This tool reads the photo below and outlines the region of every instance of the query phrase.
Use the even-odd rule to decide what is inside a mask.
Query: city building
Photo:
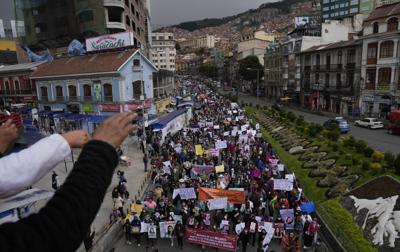
[[[264,59],[265,63],[264,62],[265,70],[264,77],[265,81],[264,86],[265,84],[265,88],[267,98],[271,98],[278,99],[283,96],[282,69],[282,62],[281,47],[279,43],[270,43],[267,47]]]
[[[11,65],[16,64],[18,63],[17,52],[17,46],[16,41],[12,40],[0,40],[0,65]]]
[[[124,111],[135,110],[139,108],[146,98],[146,108],[150,108],[153,95],[153,73],[158,69],[138,50],[126,50],[121,51],[98,53],[88,55],[56,59],[51,62],[42,64],[32,75],[31,79],[35,81],[37,90],[40,111],[62,111],[66,113],[104,114],[117,113]]]
[[[37,100],[35,84],[35,81],[30,79],[31,74],[44,62],[37,62],[35,63],[30,63],[20,64],[5,66],[0,67],[0,105],[10,106],[13,104],[22,104],[22,103],[30,105],[32,107],[36,104]]]
[[[11,20],[5,19],[0,19],[0,39],[4,39],[11,40],[17,39],[18,35],[23,35],[24,29],[24,22],[22,21]]]
[[[182,55],[178,55],[176,61],[176,73],[182,75],[184,75],[195,74],[199,72],[200,60],[200,59],[197,55],[193,53],[189,53],[189,54]]]
[[[300,53],[314,46],[349,40],[348,39],[349,28],[338,21],[330,21],[328,22],[322,23],[322,31],[321,36],[302,36],[303,32],[299,34],[293,33],[288,36],[281,44],[282,62],[282,78],[284,94],[290,97],[292,102],[299,104],[300,102],[300,90],[301,70]]]
[[[348,116],[359,115],[359,110],[358,105],[361,73],[362,39],[358,39],[322,45],[314,46],[306,50],[301,53],[301,89],[300,98],[302,106],[312,111],[323,111],[332,112],[339,115]]]
[[[359,1],[361,0],[340,0],[336,1],[328,0],[322,0],[321,9],[322,19],[325,20],[330,20],[341,19],[353,16],[359,13],[359,8],[360,6]],[[373,0],[369,0],[367,1],[371,1]]]
[[[155,99],[159,99],[167,97],[172,94],[173,91],[175,86],[175,76],[174,72],[161,69],[157,72],[153,74],[153,89],[154,97]]]
[[[362,68],[361,75],[363,82],[361,90],[361,96],[360,103],[361,113],[365,115],[372,115],[384,117],[392,110],[400,109],[400,71],[399,39],[400,41],[399,26],[400,2],[395,4],[382,6],[377,8],[373,11],[365,22],[363,35]]]
[[[135,44],[138,48],[146,46],[148,30],[148,13],[146,0],[109,0],[99,1],[95,0],[77,1],[35,1],[15,0],[16,19],[25,22],[25,31],[19,36],[23,45],[27,46],[34,49],[55,48],[66,47],[74,38],[82,41],[86,38],[100,35],[108,33],[116,33],[128,31],[134,32],[135,40]]]
[[[215,36],[206,34],[207,35],[196,38],[188,39],[179,41],[179,44],[182,49],[187,48],[195,49],[202,48],[214,48],[215,46]]]
[[[173,33],[152,33],[151,59],[156,67],[162,70],[175,71],[175,62],[176,56],[175,41]]]
[[[267,41],[254,38],[250,38],[250,39],[243,40],[238,43],[237,48],[238,56],[238,60],[244,59],[248,56],[253,55],[258,57],[259,59],[260,64],[264,64],[264,55],[266,51],[267,44],[271,43]]]

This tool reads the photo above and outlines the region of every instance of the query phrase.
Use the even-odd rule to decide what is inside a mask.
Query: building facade
[[[40,111],[62,111],[66,113],[85,114],[110,114],[125,111],[133,110],[143,103],[143,99],[150,101],[153,99],[153,73],[158,69],[138,51],[126,50],[128,51],[99,53],[89,55],[57,59],[51,62],[43,64],[32,74],[31,79],[35,80],[38,97]],[[102,61],[102,65],[97,63]]]
[[[322,0],[321,3],[321,9],[322,19],[325,20],[331,20],[340,19],[353,16],[359,13],[359,9],[360,5],[359,0],[341,0],[337,1],[333,0]]]
[[[211,35],[207,35],[201,37],[190,39],[179,41],[181,48],[191,48],[195,49],[200,48],[214,48],[215,46],[215,36]]]
[[[363,37],[362,60],[362,70],[361,75],[363,82],[360,103],[361,113],[365,115],[372,115],[382,117],[386,117],[389,112],[393,110],[400,109],[400,62],[399,58],[400,34],[399,30],[400,8],[400,3],[399,3],[376,8],[365,22]]]
[[[135,35],[135,39],[137,47],[146,46],[147,41],[146,36],[148,32],[148,13],[146,0],[109,0],[99,1],[95,0],[79,1],[37,1],[15,0],[16,19],[24,21],[25,25],[24,33],[20,37],[22,44],[37,49],[66,47],[73,39],[83,40],[88,37],[92,37],[108,33],[115,33],[128,31],[132,31]]]
[[[177,70],[175,68],[176,52],[175,45],[175,41],[173,33],[152,33],[152,40],[151,59],[156,67],[162,70],[173,71]]]
[[[359,110],[358,105],[361,74],[362,40],[353,40],[322,45],[312,47],[302,52],[301,57],[302,74],[301,79],[301,91],[300,98],[302,106],[312,111],[325,111],[334,113],[345,116],[354,116],[359,115]]]
[[[30,79],[31,74],[43,63],[41,61],[36,63],[30,63],[13,65],[0,67],[0,104],[6,106],[11,106],[11,104],[20,104],[22,103],[30,105],[32,107],[36,105],[37,99],[36,92],[35,81]]]
[[[265,85],[266,96],[269,98],[278,99],[283,96],[282,73],[282,62],[281,47],[279,43],[273,43],[268,45],[264,59],[265,63],[264,62],[265,70],[264,77],[265,81],[264,85]]]

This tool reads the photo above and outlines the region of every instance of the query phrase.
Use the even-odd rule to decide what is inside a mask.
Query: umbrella
[[[302,212],[307,212],[309,214],[315,212],[315,204],[312,202],[306,202],[308,203],[304,203],[300,205],[300,208]]]

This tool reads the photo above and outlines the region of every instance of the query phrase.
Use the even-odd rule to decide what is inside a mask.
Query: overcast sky
[[[166,25],[177,24],[185,21],[189,21],[207,18],[215,18],[228,16],[259,7],[262,3],[269,2],[273,2],[273,0],[151,0],[152,25]]]
[[[14,15],[13,0],[0,0],[0,19],[14,19],[15,13]]]

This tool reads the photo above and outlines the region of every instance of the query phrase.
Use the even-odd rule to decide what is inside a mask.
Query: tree
[[[215,65],[207,64],[201,64],[199,68],[199,72],[208,77],[217,77],[218,75],[218,70],[216,66]]]
[[[179,43],[177,43],[175,44],[175,48],[177,51],[181,50],[181,47]]]
[[[253,80],[257,80],[257,68],[258,70],[259,77],[260,81],[264,73],[263,68],[263,67],[260,63],[258,57],[253,55],[250,55],[245,58],[239,61],[239,73],[242,75],[245,80],[249,81]]]

